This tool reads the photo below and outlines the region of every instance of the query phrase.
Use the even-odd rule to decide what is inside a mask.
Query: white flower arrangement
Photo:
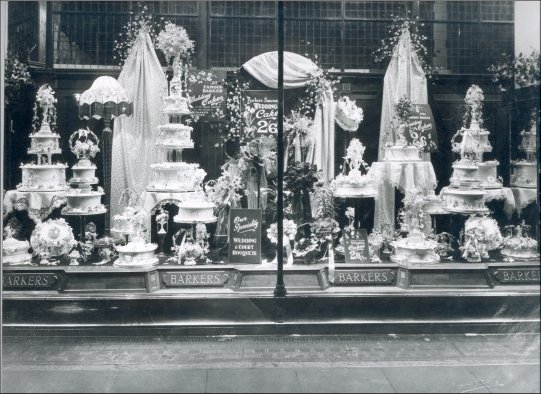
[[[297,233],[297,226],[293,220],[287,219],[283,219],[283,236],[284,240],[289,241],[293,241]],[[277,223],[272,223],[267,230],[267,236],[270,241],[274,244],[278,244],[278,234]]]
[[[55,93],[53,89],[48,84],[44,84],[46,85],[41,86],[38,91],[36,95],[36,99],[37,103],[39,103],[42,108],[50,107],[57,103],[57,100],[54,95]]]
[[[344,130],[353,132],[357,130],[360,124],[364,118],[363,110],[356,105],[355,101],[351,100],[347,96],[343,96],[338,100],[336,108],[336,113],[335,117],[338,124]]]
[[[86,128],[87,129],[80,129],[76,131],[70,136],[69,143],[71,151],[76,155],[78,159],[94,158],[100,150],[98,146],[99,142],[98,138],[90,129]]]
[[[184,28],[168,21],[165,25],[165,29],[158,34],[156,45],[164,54],[167,60],[173,57],[185,58],[189,58],[194,47],[194,41],[190,40],[188,33]]]

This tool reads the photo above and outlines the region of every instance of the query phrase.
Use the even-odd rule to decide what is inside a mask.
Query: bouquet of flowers
[[[70,136],[69,143],[71,151],[76,155],[78,159],[94,158],[95,156],[100,150],[98,146],[99,144],[99,140],[97,136],[88,128],[84,129],[80,129],[76,131]]]
[[[157,48],[161,50],[165,55],[166,59],[170,59],[176,57],[184,59],[188,59],[190,57],[194,47],[194,42],[190,40],[187,31],[182,27],[168,21],[165,25],[165,29],[160,32],[157,37],[156,44]]]
[[[316,255],[320,252],[320,248],[316,240],[312,237],[308,237],[306,238],[302,238],[294,243],[293,255],[296,257],[303,258],[305,263],[310,264],[314,262]]]
[[[493,81],[498,83],[500,91],[505,91],[513,88],[512,84],[515,83],[521,88],[531,86],[538,86],[541,80],[540,75],[540,68],[541,60],[539,51],[533,51],[529,56],[525,56],[521,53],[516,57],[508,57],[504,62],[490,66],[488,69],[493,75]]]
[[[482,112],[484,97],[483,91],[479,86],[475,85],[471,85],[466,94],[464,101],[465,101],[466,109],[464,116],[464,126],[466,126],[468,121],[477,121],[481,126],[483,122],[482,116]]]
[[[297,232],[297,226],[293,220],[285,219],[283,221],[283,232],[284,244],[294,240]],[[277,244],[278,242],[278,234],[277,223],[272,223],[267,230],[267,236],[272,243]]]
[[[14,54],[9,54],[6,60],[5,69],[5,103],[7,107],[16,97],[21,88],[25,86],[32,85],[32,82],[29,70],[28,65],[20,61]]]
[[[33,110],[34,111],[33,120],[33,128],[36,132],[42,125],[42,123],[48,124],[52,129],[56,124],[56,109],[55,105],[57,102],[54,91],[49,84],[44,84],[39,88],[37,92]]]

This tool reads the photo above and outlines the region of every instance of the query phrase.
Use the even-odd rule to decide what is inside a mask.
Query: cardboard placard
[[[344,249],[345,261],[347,264],[370,263],[370,258],[368,242],[367,229],[353,229],[348,233],[344,232]]]
[[[199,70],[188,77],[188,84],[192,109],[192,114],[199,119],[211,120],[220,119],[225,110],[226,90],[224,83],[227,72],[224,70]]]
[[[262,259],[261,252],[261,237],[262,211],[258,209],[231,208],[229,216],[229,262],[233,264],[239,263],[254,264],[260,264]]]
[[[243,106],[244,122],[248,128],[253,128],[254,136],[273,134],[277,134],[277,123],[278,105],[277,92],[274,90],[246,90],[244,93],[242,102]]]
[[[408,126],[415,126],[419,128],[418,136],[416,132],[412,132],[410,128],[410,133],[406,133],[406,138],[410,143],[415,139],[419,141],[423,147],[422,152],[430,152],[437,151],[438,145],[437,131],[431,109],[428,104],[414,104],[418,111],[418,113],[409,117],[408,122]]]

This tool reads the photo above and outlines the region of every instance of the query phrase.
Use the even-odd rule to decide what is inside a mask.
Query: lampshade
[[[85,119],[95,118],[99,119],[101,118],[109,120],[115,117],[124,116],[128,116],[132,115],[133,105],[126,91],[118,82],[115,78],[108,76],[101,76],[95,80],[91,87],[80,95],[78,99],[80,109],[79,110],[80,118]]]

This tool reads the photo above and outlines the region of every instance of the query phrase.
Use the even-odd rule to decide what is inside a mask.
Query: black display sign
[[[162,274],[162,282],[167,287],[223,287],[229,279],[229,275],[224,271],[170,271]]]
[[[21,273],[3,272],[3,288],[6,289],[53,289],[58,280],[58,275],[54,273]]]
[[[494,276],[497,281],[501,283],[508,283],[512,284],[517,283],[540,283],[540,268],[505,268],[503,269],[498,269],[494,271]]]
[[[260,209],[231,208],[229,218],[229,262],[234,264],[239,263],[257,264],[261,263],[261,235],[262,213]]]
[[[277,92],[274,90],[245,90],[243,97],[243,113],[244,121],[247,127],[252,129],[255,136],[277,133],[277,123],[278,105]]]
[[[418,113],[409,117],[407,122],[410,127],[409,129],[409,133],[406,133],[406,139],[411,143],[415,141],[422,146],[422,151],[427,152],[437,151],[438,146],[437,132],[432,112],[430,106],[427,104],[414,104],[418,112]],[[412,132],[412,125],[414,131]]]
[[[349,264],[366,263],[370,263],[370,256],[369,252],[367,230],[365,229],[353,229],[348,233],[344,231],[344,248],[345,262]]]
[[[391,285],[395,283],[396,275],[394,271],[390,269],[374,269],[370,270],[366,269],[357,269],[355,270],[336,270],[334,273],[334,285],[350,285],[354,286],[363,285]]]
[[[210,120],[222,118],[225,110],[226,90],[224,83],[226,76],[226,70],[199,70],[188,77],[188,84],[192,109],[193,118]]]

